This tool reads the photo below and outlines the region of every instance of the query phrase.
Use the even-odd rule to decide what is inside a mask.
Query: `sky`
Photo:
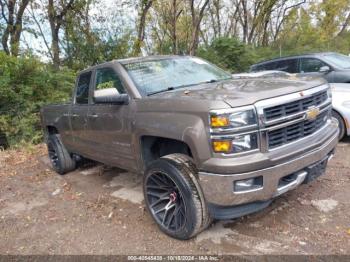
[[[100,28],[105,29],[107,28],[111,31],[118,31],[121,27],[129,24],[130,28],[133,25],[137,16],[137,7],[126,5],[120,2],[124,1],[108,0],[100,0],[98,6],[95,4],[89,12],[91,17],[98,17],[103,18],[103,22],[93,21],[91,24],[94,29]],[[41,36],[39,35],[36,36],[28,30],[23,32],[21,42],[21,47],[25,49],[28,47],[30,47],[35,55],[37,55],[43,62],[47,62],[51,59],[46,54],[48,50]],[[43,31],[46,39],[50,46],[51,40],[51,33],[48,21],[40,21],[42,31]],[[31,29],[38,30],[38,26],[34,23],[23,26]],[[36,10],[34,14],[38,20],[42,17],[43,11]],[[30,11],[27,9],[26,14],[27,16],[31,16]],[[61,29],[61,34],[63,31]]]

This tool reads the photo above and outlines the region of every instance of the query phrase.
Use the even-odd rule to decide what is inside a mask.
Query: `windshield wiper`
[[[150,96],[156,94],[165,92],[174,90],[176,88],[172,87],[170,87],[156,91],[148,93],[147,96]]]
[[[150,96],[156,94],[165,92],[170,91],[177,89],[184,88],[197,85],[209,83],[213,83],[221,81],[231,79],[229,78],[225,79],[212,79],[207,81],[196,83],[185,85],[175,86],[177,87],[172,87],[172,86],[167,88],[152,92],[148,93],[147,96]]]

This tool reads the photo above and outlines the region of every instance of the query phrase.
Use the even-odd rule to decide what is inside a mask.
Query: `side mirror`
[[[126,94],[119,94],[119,93],[116,88],[107,88],[105,89],[99,90],[95,90],[94,93],[94,102],[97,104],[128,104],[129,100],[129,96]]]
[[[320,73],[326,73],[331,71],[330,67],[328,66],[322,66],[319,70]]]

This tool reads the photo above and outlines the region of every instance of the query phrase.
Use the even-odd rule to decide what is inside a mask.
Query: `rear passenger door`
[[[75,91],[73,102],[69,116],[70,116],[71,126],[71,131],[73,142],[72,150],[77,153],[84,155],[88,155],[89,151],[89,147],[86,133],[87,121],[87,117],[89,105],[89,90],[91,83],[92,76],[92,72],[90,71],[81,74],[78,78]]]

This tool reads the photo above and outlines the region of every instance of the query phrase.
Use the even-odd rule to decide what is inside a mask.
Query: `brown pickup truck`
[[[268,206],[274,198],[302,184],[307,183],[324,173],[328,160],[332,157],[338,138],[337,121],[331,117],[331,93],[328,84],[320,78],[284,76],[233,79],[230,74],[199,58],[186,56],[153,56],[112,61],[86,69],[79,74],[71,103],[63,105],[51,105],[42,108],[41,116],[50,158],[54,169],[61,175],[75,169],[77,160],[83,157],[143,174],[145,203],[151,215],[164,233],[179,239],[188,239],[207,227],[213,219],[231,219],[255,212]]]

